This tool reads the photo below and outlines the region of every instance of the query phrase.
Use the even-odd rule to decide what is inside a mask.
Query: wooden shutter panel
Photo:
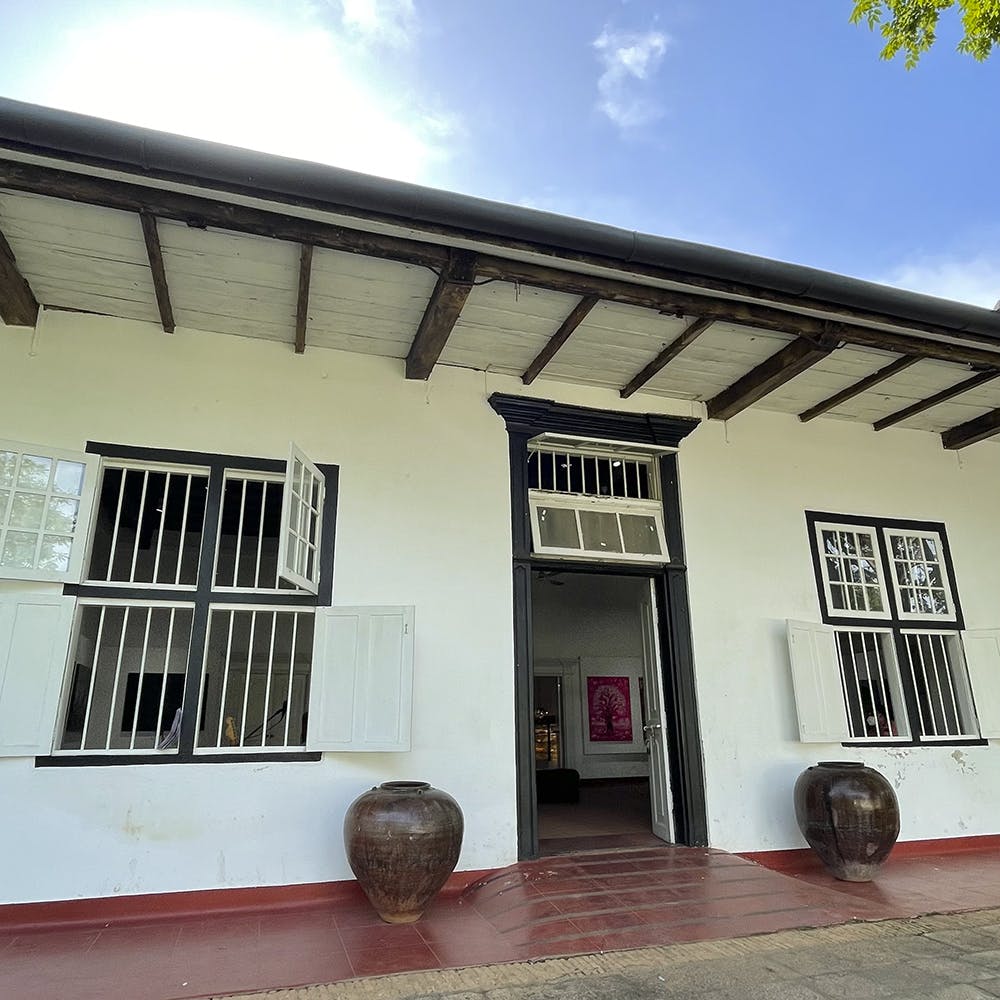
[[[840,742],[851,738],[848,724],[834,634],[831,627],[814,623],[788,620],[787,629],[792,676],[801,742]]]
[[[989,739],[1000,738],[1000,630],[970,630],[962,633],[964,652],[982,737]]]
[[[409,750],[412,694],[414,607],[336,607],[316,609],[316,619],[307,746],[309,750],[370,752]]]
[[[58,708],[73,620],[75,598],[49,594],[29,595],[0,595],[0,757],[33,756],[51,752]]]

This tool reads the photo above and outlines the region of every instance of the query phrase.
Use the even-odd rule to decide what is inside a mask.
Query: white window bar
[[[142,532],[149,478],[149,469],[142,471],[142,484],[135,536],[129,574],[129,582],[136,582],[136,566]]]
[[[653,490],[655,461],[609,452],[577,451],[557,450],[539,447],[529,450],[528,472],[529,488],[564,495],[600,496],[632,500],[655,499],[657,495]]]
[[[112,736],[114,725],[114,719],[126,639],[130,611],[132,610],[131,606],[125,606],[114,676],[114,681],[112,686],[110,710],[108,716],[106,748],[110,748],[112,744]]]
[[[302,740],[292,738],[291,719],[302,720],[307,710],[311,649],[311,638],[301,623],[313,624],[313,609],[280,610],[272,606],[216,605],[211,608],[198,718],[206,720],[197,740],[197,752],[245,752],[263,749],[302,749]]]
[[[139,669],[130,738],[129,749],[134,751],[139,718],[142,692],[145,675],[146,662],[148,653],[150,626],[152,621],[152,607],[147,607],[146,612],[146,617],[141,658],[139,664]]]
[[[92,752],[119,754],[156,752],[183,701],[183,689],[190,642],[193,607],[150,602],[106,602],[86,598],[80,605],[72,663],[63,710],[62,738],[57,753]],[[168,752],[175,752],[175,742]]]
[[[159,580],[159,568],[168,509],[171,479],[172,473],[168,471],[165,478],[162,505],[160,509],[160,523],[157,535],[157,540],[152,577],[153,581]]]
[[[177,556],[174,578],[174,586],[179,585],[180,581],[184,549],[184,541],[186,537],[192,482],[192,476],[188,475],[186,478],[184,501]]]
[[[891,646],[891,632],[884,630],[861,630],[837,629],[836,633],[836,645],[850,730],[852,739],[868,741],[890,742],[908,738],[908,730],[905,723],[903,702]]]
[[[971,695],[958,634],[947,632],[918,632],[906,631],[903,635],[909,670],[915,691],[923,738],[931,740],[960,737],[975,738],[979,735],[974,722],[975,714],[972,708]]]
[[[199,501],[203,513],[209,477],[203,470],[149,463],[142,465],[106,461],[101,487],[104,510],[115,509],[111,525],[99,520],[92,539],[88,581],[123,584],[139,588],[172,587],[194,590],[197,580],[197,554],[200,550],[202,529],[195,533],[189,531],[193,509]],[[184,566],[190,558],[189,547],[195,550],[194,566]],[[180,513],[179,531],[172,527]],[[181,490],[183,494],[183,507],[179,510]]]

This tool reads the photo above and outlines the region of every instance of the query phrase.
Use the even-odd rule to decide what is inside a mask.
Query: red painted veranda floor
[[[223,995],[406,971],[463,966],[755,934],[784,929],[1000,906],[1000,853],[982,851],[890,859],[877,882],[861,886],[836,882],[810,861],[793,861],[783,873],[723,852],[662,846],[604,850],[552,857],[502,870],[438,900],[418,924],[392,927],[381,922],[359,894],[337,903],[228,915],[160,919],[58,929],[0,930],[0,996],[7,1000],[159,1000]]]

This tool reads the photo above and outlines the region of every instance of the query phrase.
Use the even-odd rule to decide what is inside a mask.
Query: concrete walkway
[[[1000,996],[1000,908],[967,913],[789,931],[739,939],[693,943],[540,961],[406,974],[244,996],[240,1000],[394,1000],[668,1000],[685,997],[703,1000],[860,1000],[883,997],[904,1000],[977,1000]]]

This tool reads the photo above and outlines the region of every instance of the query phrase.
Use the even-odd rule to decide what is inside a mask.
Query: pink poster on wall
[[[589,741],[594,742],[632,743],[633,739],[629,678],[621,676],[589,676],[587,680],[587,701],[589,724]]]

